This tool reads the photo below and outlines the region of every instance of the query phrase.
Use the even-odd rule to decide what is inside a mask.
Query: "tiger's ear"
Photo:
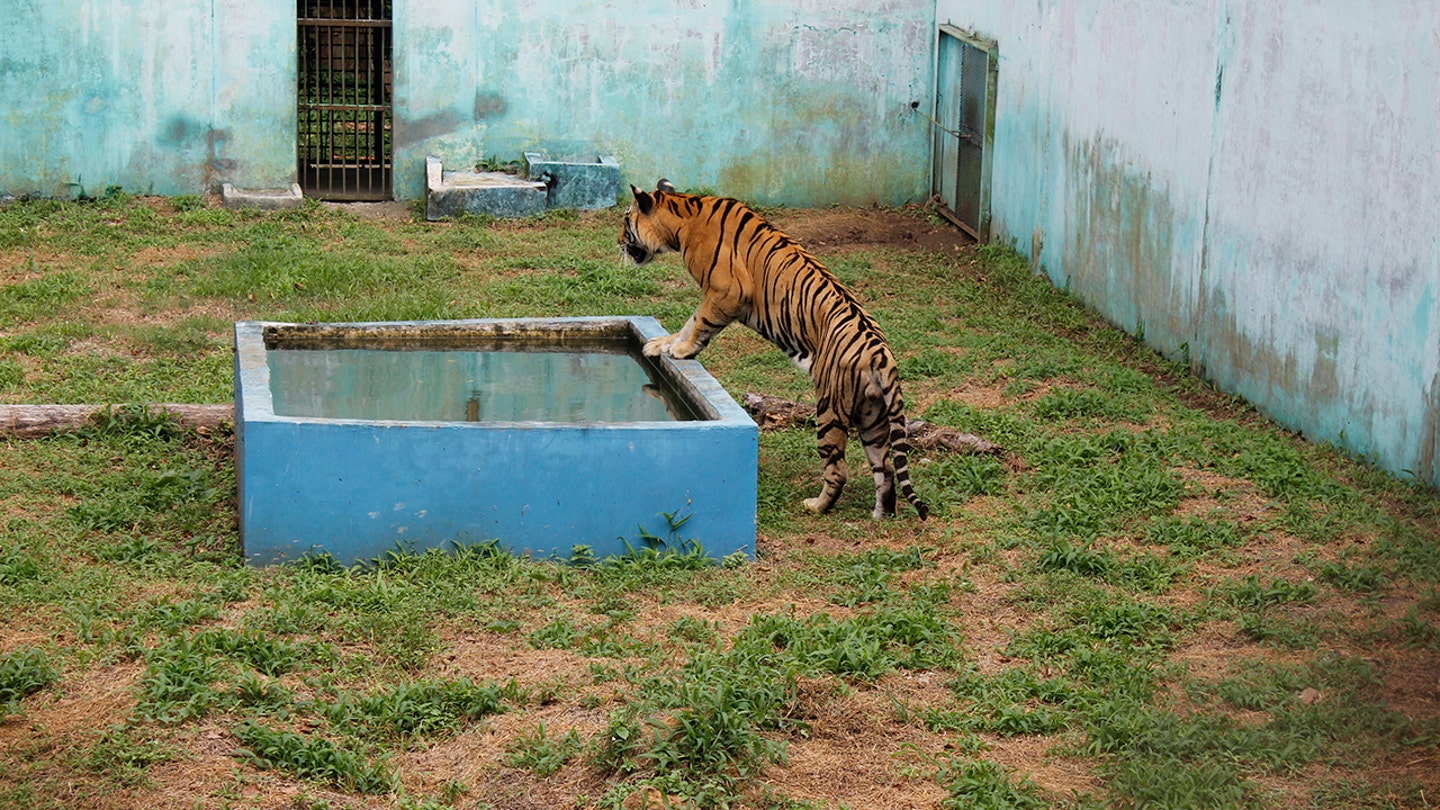
[[[675,187],[667,178],[660,178],[657,183],[657,190],[672,193],[677,192]]]
[[[649,215],[653,209],[654,203],[654,197],[649,193],[643,191],[631,184],[631,188],[635,203],[638,209],[642,215]]]

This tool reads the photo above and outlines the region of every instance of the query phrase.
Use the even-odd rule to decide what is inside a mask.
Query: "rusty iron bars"
[[[393,191],[392,106],[392,0],[296,0],[299,51],[297,152],[299,181],[305,196],[342,201],[391,199]]]

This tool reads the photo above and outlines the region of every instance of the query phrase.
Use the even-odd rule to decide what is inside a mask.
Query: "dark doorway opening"
[[[297,0],[298,46],[299,50],[297,147],[299,182],[306,196],[336,201],[385,200],[392,198],[393,155],[392,150],[392,0]]]

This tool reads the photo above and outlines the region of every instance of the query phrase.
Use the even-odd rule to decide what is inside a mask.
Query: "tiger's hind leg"
[[[897,510],[897,495],[894,470],[890,461],[888,429],[881,429],[877,440],[862,432],[861,437],[865,452],[873,473],[876,489],[876,501],[872,517],[878,519],[895,515]]]
[[[895,472],[890,460],[890,427],[888,419],[888,412],[879,389],[868,390],[860,424],[859,436],[874,477],[876,492],[876,500],[872,518],[877,519],[895,515],[897,510],[897,496],[895,483]]]
[[[825,513],[831,508],[841,495],[847,480],[845,454],[848,431],[848,426],[842,418],[829,407],[828,403],[823,401],[817,405],[817,419],[820,424],[817,434],[818,452],[823,462],[822,490],[816,497],[805,499],[804,506],[817,513]]]

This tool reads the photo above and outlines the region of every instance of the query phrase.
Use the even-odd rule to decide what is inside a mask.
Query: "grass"
[[[674,260],[625,268],[615,253],[616,213],[565,214],[525,222],[377,220],[322,206],[270,213],[221,210],[196,197],[161,201],[117,193],[81,203],[23,202],[0,209],[0,401],[114,404],[86,430],[0,446],[0,807],[270,807],[282,795],[296,807],[620,807],[645,792],[691,808],[1028,807],[1433,808],[1440,779],[1440,719],[1431,700],[1440,632],[1440,498],[1321,446],[1309,445],[1102,323],[1001,246],[945,252],[877,243],[817,252],[879,316],[898,355],[911,415],[1001,444],[1003,456],[913,455],[915,488],[935,508],[931,520],[869,520],[868,470],[852,445],[852,487],[831,515],[813,516],[799,505],[819,482],[812,431],[794,428],[760,436],[758,560],[709,562],[681,513],[658,514],[623,557],[599,561],[580,537],[568,561],[520,559],[490,543],[388,556],[350,569],[321,556],[262,571],[239,564],[232,435],[188,433],[138,403],[230,401],[232,320],[348,320],[641,313],[678,328],[698,296]],[[718,338],[701,358],[728,389],[809,399],[808,385],[778,351],[736,327]],[[851,212],[911,231],[933,227],[922,210]],[[810,211],[774,211],[782,227],[818,228]]]
[[[58,678],[58,674],[49,663],[43,651],[30,649],[9,653],[0,659],[0,712],[9,712],[18,709],[20,700],[53,684]]]

